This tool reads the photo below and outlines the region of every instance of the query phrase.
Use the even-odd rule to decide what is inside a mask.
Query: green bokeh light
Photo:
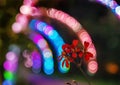
[[[6,71],[4,73],[4,78],[7,80],[13,80],[14,78],[14,74],[12,72]]]

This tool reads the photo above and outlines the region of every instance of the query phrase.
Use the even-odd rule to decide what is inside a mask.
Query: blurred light
[[[33,5],[39,1],[37,0],[24,0],[23,4],[24,3],[26,5]]]
[[[24,50],[23,53],[23,57],[27,59],[29,59],[31,57],[29,51],[28,50]]]
[[[56,51],[57,56],[56,54],[57,57],[61,55],[62,51],[62,49],[61,51],[62,47],[62,44],[63,46],[64,42],[62,38],[57,32],[57,31],[52,28],[53,27],[46,24],[47,23],[37,20],[38,19],[33,19],[32,21],[31,19],[29,26],[31,27],[29,28],[35,31],[38,31],[39,32],[51,42],[54,47],[54,48]],[[44,50],[43,56],[44,60],[46,58],[52,57],[50,55],[52,54],[49,52],[45,52]],[[64,70],[64,74],[66,70],[67,73],[69,69],[66,69],[66,66],[62,67],[63,66],[59,66],[63,64],[58,64],[58,67],[61,67],[59,69],[62,73],[63,71],[61,70]],[[59,50],[58,48],[58,44],[59,44]],[[37,26],[36,28],[36,24],[37,22]],[[60,45],[61,47],[61,48],[60,50]],[[57,40],[58,40],[58,41],[54,41]],[[58,62],[59,63],[62,61]],[[57,42],[61,42],[59,43]]]
[[[48,44],[44,38],[39,34],[35,33],[31,33],[29,36],[32,41],[38,46],[40,51],[41,51],[42,55],[43,63],[44,66],[42,66],[46,69],[43,69],[45,73],[49,75],[53,73],[54,69],[54,66],[51,64],[50,68],[48,68],[50,67],[45,64],[47,60],[48,61],[51,61],[49,62],[54,64],[53,57],[53,55],[49,47],[48,48]],[[35,55],[32,60],[33,60],[33,67],[32,65],[33,69],[32,67],[33,72],[37,73],[41,72],[39,70],[41,69],[36,67],[40,67],[37,65],[38,64],[36,63],[41,64],[39,60],[38,62],[35,58],[34,60],[35,57]],[[49,70],[46,70],[47,69]]]
[[[42,62],[42,61],[41,57],[37,51],[33,51],[31,55],[33,64],[32,67],[32,71],[35,73],[39,73],[41,69],[42,64],[41,66]]]
[[[33,19],[29,22],[29,26],[32,30],[36,29],[38,21],[37,19]]]
[[[52,53],[50,49],[45,49],[44,51],[43,49],[43,54],[45,59],[52,57]]]
[[[32,5],[32,4],[34,0],[24,0],[23,4],[24,3],[26,5]]]
[[[36,59],[36,61],[34,58],[32,68],[39,69],[37,68],[41,68],[41,60],[40,59]]]
[[[20,47],[14,44],[12,44],[9,46],[9,50],[15,53],[15,55],[18,55],[20,54]],[[18,56],[16,56],[16,57],[17,57]]]
[[[17,14],[16,18],[16,22],[22,23],[20,24],[22,25],[26,25],[28,21],[28,20],[27,16],[21,14]]]
[[[118,6],[115,8],[115,12],[120,16],[120,6]]]
[[[90,59],[96,59],[96,50],[93,44],[91,44],[89,48],[88,47],[87,52],[89,52],[93,54],[93,57]]]
[[[44,32],[47,36],[48,34],[53,28],[51,26],[47,25],[44,31]]]
[[[53,66],[54,68],[54,65],[52,61],[54,60],[48,59],[50,60],[45,60],[44,63],[44,70],[47,75],[51,75],[54,71]]]
[[[12,81],[8,80],[4,80],[6,81],[3,81],[2,85],[14,85]]]
[[[98,68],[98,65],[96,61],[90,61],[88,64],[88,71],[93,74],[97,72]]]
[[[28,15],[32,13],[32,11],[31,6],[26,5],[22,5],[20,8],[20,12],[25,15]]]
[[[83,45],[84,45],[85,40],[86,41],[90,43],[91,45],[91,41],[92,42],[90,37],[87,32],[81,32],[83,33],[78,33],[78,37],[79,37]]]
[[[52,39],[58,38],[58,36],[57,38],[58,34],[55,30],[51,30],[48,34],[51,40]]]
[[[13,52],[8,52],[6,55],[6,59],[12,61],[16,61],[16,54]]]
[[[40,39],[37,43],[37,44],[41,49],[46,47],[47,45],[46,41],[44,39]]]
[[[48,25],[46,23],[42,22],[38,22],[37,25],[37,29],[40,31],[44,31],[44,28]]]
[[[10,61],[6,60],[3,65],[5,70],[12,72],[16,71],[17,67],[17,63],[15,62]]]
[[[56,19],[67,25],[69,27],[75,32],[78,32],[79,29],[82,28],[82,27],[79,22],[77,22],[74,18],[63,12],[52,8],[53,9],[49,9],[47,12],[47,15],[52,18],[55,19]]]
[[[14,77],[13,73],[9,72],[10,71],[5,71],[4,74],[4,78],[7,80],[13,80],[14,78]]]
[[[106,66],[106,71],[111,74],[116,74],[118,72],[119,68],[119,66],[115,63],[107,63]]]
[[[37,74],[40,73],[41,69],[39,68],[32,68],[32,71]]]
[[[33,63],[31,59],[29,58],[28,57],[24,63],[25,67],[30,68],[32,67]]]
[[[20,23],[16,22],[14,24],[13,22],[12,29],[14,33],[20,33],[22,31],[23,27]]]
[[[105,5],[110,8],[111,8],[112,12],[116,14],[118,17],[119,19],[120,17],[120,7],[115,0],[95,0]]]

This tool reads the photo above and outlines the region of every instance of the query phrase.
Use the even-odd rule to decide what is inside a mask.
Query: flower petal
[[[84,44],[85,49],[87,49],[89,45],[89,42],[85,41]]]
[[[72,45],[76,47],[78,44],[78,40],[73,40]]]
[[[70,58],[69,61],[72,62],[73,62],[73,58]]]
[[[62,64],[62,68],[64,66],[65,60],[63,60]]]
[[[76,48],[75,52],[76,50],[76,52],[80,52],[80,48]]]
[[[77,54],[76,53],[72,53],[72,57],[75,58],[77,58]]]
[[[78,55],[80,59],[81,57],[82,59],[83,53],[81,50]]]
[[[62,46],[63,51],[64,49],[69,47],[69,44],[65,44],[63,45]]]
[[[87,61],[89,61],[90,57],[93,57],[93,54],[89,52],[86,52],[85,59]]]
[[[69,62],[66,58],[66,67],[69,68],[70,64],[69,66]]]

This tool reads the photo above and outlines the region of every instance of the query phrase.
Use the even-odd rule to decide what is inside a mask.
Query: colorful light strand
[[[89,52],[93,54],[93,58],[90,58],[89,63],[88,61],[88,65],[91,61],[95,61],[96,63],[98,62],[96,62],[96,51],[93,43],[92,42],[91,38],[87,32],[87,31],[83,29],[83,28],[79,22],[69,15],[63,12],[53,8],[46,10],[46,12],[47,16],[48,16],[53,19],[55,19],[63,23],[64,24],[65,24],[76,33],[79,38],[79,39],[82,43],[83,47],[84,46],[84,42],[88,42],[90,44],[87,50],[87,52]],[[88,70],[91,74],[92,72],[92,74],[97,72],[97,70],[93,72],[89,71],[89,68]],[[97,64],[96,64],[96,70],[98,68],[98,64]]]
[[[2,84],[3,85],[15,85],[15,77],[18,65],[18,56],[20,51],[19,47],[15,45],[11,45],[9,48],[10,50],[6,55],[6,60],[3,65],[4,69],[5,69],[4,74],[4,80]],[[15,49],[16,49],[16,50],[15,51]]]
[[[21,14],[19,15],[22,15],[21,20],[20,18],[17,22],[18,17],[12,27],[12,28],[15,33],[17,33],[21,32],[27,28],[28,26],[29,21],[28,17],[37,18],[35,17],[40,17],[44,15],[44,16],[49,17],[53,19],[55,19],[63,23],[64,24],[65,24],[70,28],[78,35],[79,39],[82,42],[83,46],[85,41],[90,43],[89,47],[88,47],[87,51],[92,53],[94,55],[87,64],[88,66],[91,61],[95,61],[97,64],[96,59],[96,51],[93,43],[92,42],[92,41],[88,33],[83,28],[79,22],[69,15],[59,10],[51,8],[47,10],[46,8],[37,8],[34,6],[37,1],[39,0],[24,0],[24,2],[20,9]],[[42,22],[38,20],[35,20],[33,19],[30,24],[29,24],[32,29],[41,32],[42,35],[48,36],[49,39],[54,42],[58,41],[58,39],[57,40],[56,35],[58,38],[58,35],[57,31],[53,30],[54,31],[49,32],[49,29],[53,28],[49,26],[46,26],[46,23]],[[59,69],[61,69],[61,73],[63,70],[63,73],[68,71],[70,69],[62,68],[61,62],[60,64]],[[26,17],[26,21],[25,19],[26,24],[25,24],[21,22],[23,17]],[[58,51],[58,54],[60,54],[62,49],[61,50],[61,45]],[[118,8],[115,9],[119,11],[119,6]],[[96,70],[98,66],[96,63]],[[61,41],[62,41],[62,37],[60,40]],[[63,42],[59,42],[62,43],[63,45]],[[95,71],[94,73],[96,73]],[[19,29],[16,29],[17,28]],[[89,69],[88,70],[89,72]]]
[[[32,70],[34,73],[39,73],[41,71],[42,63],[42,57],[39,53],[38,51],[35,50],[31,53],[32,63],[33,61]],[[52,62],[52,61],[51,60],[51,62]],[[48,73],[47,72],[47,74],[48,74]],[[49,74],[50,74],[50,73],[49,72]]]
[[[57,53],[56,57],[57,56],[60,56],[62,52],[62,46],[64,43],[63,39],[61,37],[56,30],[53,29],[52,26],[48,25],[44,22],[40,21],[36,19],[32,19],[34,20],[31,20],[29,25],[32,30],[40,32],[42,35],[52,42],[51,45],[52,43]],[[64,73],[69,72],[67,71],[71,68],[63,67],[62,68],[62,63],[64,59],[62,61],[58,63],[58,67],[60,71],[60,72]]]
[[[120,7],[115,0],[95,0],[98,2],[105,5],[111,9],[113,13],[117,15],[118,18],[120,18]]]
[[[45,73],[49,75],[53,73],[54,71],[54,64],[52,52],[49,47],[47,42],[46,41],[40,34],[35,33],[31,33],[30,32],[29,37],[37,46],[41,52],[43,57],[43,68]],[[39,59],[39,57],[35,56],[35,53],[33,53],[32,52],[32,56],[34,54],[34,57],[31,58],[37,57],[36,58]],[[41,63],[39,62],[38,62],[39,64]],[[34,61],[33,64],[34,65]],[[33,67],[34,70],[34,66]],[[35,59],[35,60],[36,60],[37,59]]]

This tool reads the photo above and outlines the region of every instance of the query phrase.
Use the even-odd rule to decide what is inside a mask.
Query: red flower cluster
[[[72,44],[71,45],[67,44],[64,44],[62,47],[63,51],[61,55],[61,56],[58,57],[58,60],[61,61],[63,57],[64,59],[62,63],[62,66],[64,66],[64,63],[68,69],[69,65],[70,66],[69,62],[75,62],[75,59],[81,59],[83,56],[86,62],[89,61],[90,57],[93,57],[93,54],[89,52],[87,52],[87,49],[89,45],[89,43],[85,41],[84,44],[84,45],[83,49],[80,49],[78,45],[78,40],[73,40]]]

